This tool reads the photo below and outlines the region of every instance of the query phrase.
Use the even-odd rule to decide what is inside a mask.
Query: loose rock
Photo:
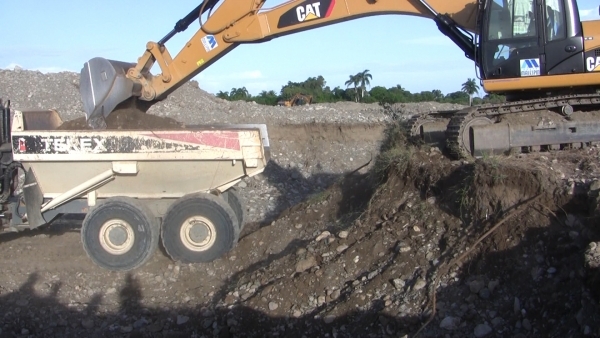
[[[300,261],[296,264],[296,269],[294,270],[298,273],[303,272],[317,265],[317,262],[314,256],[310,256]]]
[[[188,322],[190,317],[182,315],[178,315],[177,318],[177,325],[182,325]]]
[[[460,324],[460,319],[455,317],[447,316],[441,321],[439,326],[443,329],[453,331],[451,330],[456,330]]]
[[[485,337],[491,333],[492,332],[492,328],[487,324],[480,324],[476,326],[474,330],[474,335],[479,338],[484,337]]]

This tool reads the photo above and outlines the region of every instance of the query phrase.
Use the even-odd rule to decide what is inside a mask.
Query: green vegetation
[[[228,92],[220,91],[215,95],[220,98],[232,101],[240,100],[247,101],[254,101],[259,104],[268,105],[275,105],[282,100],[287,100],[297,94],[311,95],[314,103],[349,101],[369,103],[378,103],[385,105],[397,103],[434,101],[446,103],[454,103],[468,105],[487,103],[498,103],[506,100],[503,96],[492,94],[482,98],[472,96],[480,91],[475,79],[469,78],[462,86],[461,90],[444,95],[439,89],[417,93],[412,93],[406,90],[399,85],[389,88],[378,86],[370,87],[373,76],[368,69],[350,76],[344,84],[345,88],[338,86],[332,88],[328,86],[323,76],[311,77],[302,82],[296,82],[288,81],[277,94],[274,90],[264,91],[255,96],[250,95],[246,87],[233,88]]]
[[[491,184],[495,185],[502,185],[507,177],[505,173],[503,172],[503,168],[500,161],[497,156],[492,155],[484,153],[482,157],[478,161],[486,166],[487,170],[486,171],[490,176],[492,180]]]
[[[407,144],[405,124],[395,123],[388,126],[385,131],[385,136],[379,150],[381,150],[375,161],[372,172],[376,181],[385,181],[385,180],[389,171],[393,166],[397,173],[402,173],[406,171],[414,150],[413,146]]]

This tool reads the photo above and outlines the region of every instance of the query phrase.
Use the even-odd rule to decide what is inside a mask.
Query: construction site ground
[[[236,247],[225,256],[209,264],[182,264],[172,261],[161,248],[146,265],[132,272],[110,272],[94,265],[83,250],[79,233],[82,215],[66,216],[53,224],[32,231],[0,234],[0,337],[414,337],[600,337],[600,218],[597,210],[600,172],[598,147],[455,161],[433,146],[407,143],[399,123],[384,118],[378,122],[374,106],[321,105],[322,113],[354,115],[346,121],[292,120],[316,107],[272,107],[290,118],[268,122],[273,158],[264,174],[243,181],[237,188],[246,201],[249,220]],[[227,103],[214,100],[215,107],[228,116],[238,108],[246,118],[276,114],[275,110],[257,113],[252,103]],[[23,74],[1,73],[0,81],[12,80],[16,89]],[[7,91],[16,104],[22,93]],[[434,103],[422,103],[418,109],[430,109]],[[187,106],[167,100],[163,105]],[[39,74],[26,74],[30,82]],[[62,74],[68,84],[71,74]]]

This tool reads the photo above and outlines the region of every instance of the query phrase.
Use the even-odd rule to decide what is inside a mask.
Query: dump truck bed
[[[269,158],[269,143],[266,125],[249,125],[191,126],[178,130],[56,130],[62,123],[56,111],[26,112],[15,111],[12,125],[12,141],[13,159],[22,163],[25,170],[33,172],[44,198],[54,198],[77,185],[113,168],[126,165],[128,169],[114,175],[114,180],[95,189],[96,199],[124,195],[137,198],[177,198],[190,193],[215,190],[225,191],[245,177],[259,174],[264,170]]]

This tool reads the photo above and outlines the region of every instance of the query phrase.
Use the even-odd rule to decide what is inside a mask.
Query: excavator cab
[[[546,75],[585,73],[584,54],[584,41],[583,32],[575,0],[490,0],[483,13],[484,17],[481,22],[486,23],[481,30],[480,42],[481,50],[480,70],[483,79],[520,79],[528,77],[536,78],[541,82],[547,80]],[[515,90],[523,88],[519,81],[514,81]]]

